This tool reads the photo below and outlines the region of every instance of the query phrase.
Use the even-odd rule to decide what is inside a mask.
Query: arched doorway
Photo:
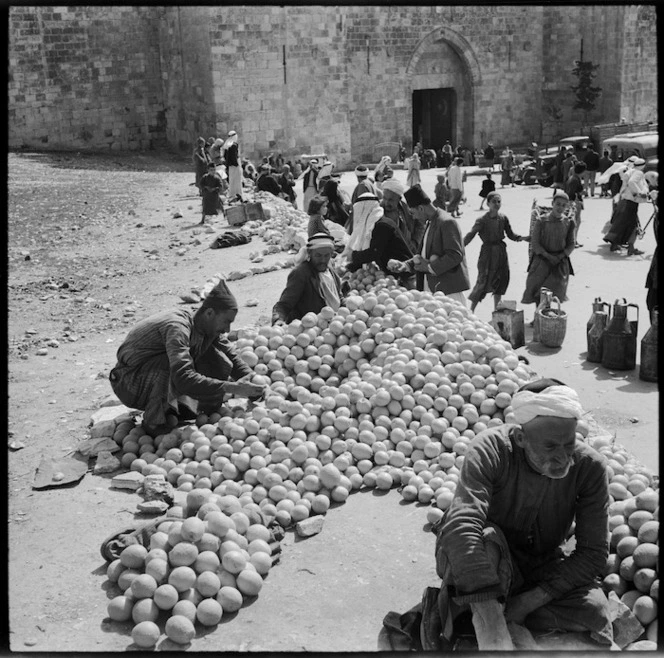
[[[440,27],[425,36],[415,49],[407,68],[407,79],[411,89],[412,115],[412,134],[413,144],[420,142],[424,148],[440,149],[447,139],[454,146],[474,147],[474,94],[476,86],[481,82],[479,64],[470,45],[461,35],[446,27]]]

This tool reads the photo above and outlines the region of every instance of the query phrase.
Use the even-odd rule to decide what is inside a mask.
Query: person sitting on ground
[[[469,607],[479,650],[514,650],[507,623],[514,622],[536,633],[563,631],[588,633],[596,643],[615,650],[610,605],[598,582],[604,574],[609,553],[608,529],[609,483],[606,459],[584,442],[577,440],[577,423],[584,415],[577,392],[556,379],[541,379],[524,385],[511,397],[515,423],[482,430],[469,444],[451,505],[436,529],[436,570],[442,581],[438,603],[445,650],[451,642],[450,630],[463,611]],[[575,550],[570,551],[568,542],[573,527]]]
[[[221,195],[224,190],[224,182],[221,176],[217,171],[214,162],[209,162],[207,168],[207,172],[201,179],[200,186],[202,197],[202,218],[200,224],[204,224],[206,215],[218,215],[221,205]]]
[[[152,437],[166,433],[183,421],[194,419],[201,413],[212,413],[219,409],[226,396],[256,399],[263,395],[265,387],[251,382],[254,373],[237,354],[226,336],[238,312],[238,304],[225,282],[221,281],[210,291],[197,311],[183,308],[159,313],[142,320],[130,331],[117,352],[117,364],[112,370],[109,377],[113,390],[123,405],[143,411],[143,430]]]
[[[330,262],[335,252],[335,242],[326,232],[312,235],[307,244],[307,259],[298,265],[289,273],[285,287],[278,301],[273,307],[272,324],[277,325],[289,323],[295,319],[300,319],[309,312],[318,313],[326,306],[331,307],[334,311],[338,310],[344,299],[344,291],[339,275],[330,267]]]
[[[256,183],[256,189],[259,191],[265,191],[269,192],[275,196],[282,198],[286,196],[277,178],[271,174],[272,169],[269,164],[263,164],[259,169],[259,174]]]
[[[295,206],[296,197],[295,186],[295,179],[288,164],[283,164],[281,170],[281,174],[278,179],[281,188],[287,199]]]

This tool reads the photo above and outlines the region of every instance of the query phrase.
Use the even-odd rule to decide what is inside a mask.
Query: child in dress
[[[481,190],[479,194],[482,200],[479,210],[483,210],[483,205],[489,193],[495,191],[495,183],[492,179],[492,175],[490,172],[486,174],[486,178],[482,182]]]

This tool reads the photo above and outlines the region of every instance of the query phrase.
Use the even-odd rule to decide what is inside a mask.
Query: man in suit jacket
[[[416,274],[416,287],[420,290],[428,290],[432,292],[442,291],[446,295],[466,305],[464,291],[470,289],[470,281],[465,256],[463,240],[457,221],[446,212],[434,206],[419,184],[405,191],[404,197],[415,219],[425,221],[426,227],[423,238],[415,255],[400,266],[395,266],[402,270],[404,266]]]
[[[296,319],[300,319],[308,312],[319,313],[323,307],[329,306],[336,312],[345,298],[339,276],[330,266],[330,261],[335,252],[335,242],[328,233],[318,233],[311,236],[307,244],[307,260],[296,266],[289,274],[286,285],[279,300],[273,308],[272,324],[284,324]]]

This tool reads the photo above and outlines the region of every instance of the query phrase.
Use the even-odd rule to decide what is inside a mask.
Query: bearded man
[[[599,584],[609,553],[608,530],[608,474],[604,457],[576,438],[577,422],[584,414],[576,392],[555,379],[543,379],[523,385],[513,396],[512,403],[516,424],[493,427],[478,434],[471,442],[463,464],[454,498],[437,531],[436,568],[442,582],[439,601],[443,645],[453,639],[453,619],[469,608],[479,650],[510,650],[514,648],[506,623],[513,622],[535,632],[566,631],[585,632],[600,645],[613,646],[613,632],[608,601]],[[576,545],[571,553],[562,547],[573,533]]]

